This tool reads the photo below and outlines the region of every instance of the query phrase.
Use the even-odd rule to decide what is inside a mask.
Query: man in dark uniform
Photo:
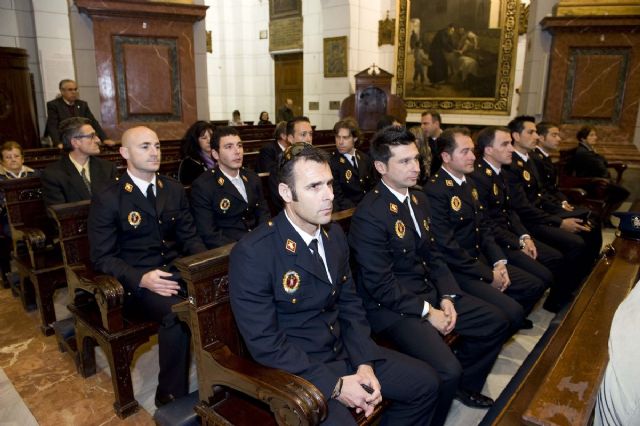
[[[529,153],[534,149],[538,138],[534,118],[527,116],[518,116],[509,123],[514,149],[514,159],[510,165],[505,166],[503,170],[508,181],[511,195],[514,200],[513,204],[523,223],[532,234],[535,239],[540,240],[563,253],[566,261],[565,266],[574,272],[567,283],[567,291],[578,288],[583,280],[591,270],[595,259],[594,253],[598,252],[601,247],[594,247],[597,242],[588,245],[583,237],[589,237],[591,229],[583,219],[572,217],[563,218],[544,211],[541,207],[542,194],[538,190],[537,172],[529,158]],[[556,313],[569,299],[559,301],[545,301],[545,308]]]
[[[443,424],[455,395],[465,404],[476,407],[488,407],[494,401],[479,393],[507,335],[508,320],[500,310],[462,291],[438,251],[430,230],[431,216],[426,196],[421,192],[410,188],[416,184],[419,174],[419,153],[412,133],[401,127],[384,128],[373,137],[370,150],[376,168],[383,179],[365,197],[358,206],[350,223],[349,242],[356,261],[358,290],[363,298],[368,318],[374,331],[391,340],[402,352],[427,362],[441,381],[440,397],[433,424]],[[454,354],[441,337],[454,331],[462,336],[462,342]]]
[[[432,231],[446,261],[463,290],[501,309],[511,322],[511,329],[514,333],[520,328],[532,328],[532,323],[528,320],[524,320],[522,316],[528,314],[545,291],[545,283],[537,277],[513,265],[509,264],[505,254],[496,243],[491,229],[484,217],[483,207],[480,203],[475,183],[464,176],[474,171],[474,145],[467,128],[455,127],[444,131],[438,140],[438,147],[443,163],[437,174],[425,185],[424,190],[429,199],[433,212]]]
[[[505,127],[487,127],[479,132],[477,139],[477,151],[481,157],[477,162],[474,172],[470,175],[476,185],[480,202],[484,208],[484,218],[491,226],[496,241],[504,251],[510,264],[514,265],[540,278],[547,286],[551,286],[551,292],[547,300],[555,300],[564,290],[568,275],[572,273],[563,263],[563,255],[557,250],[540,241],[534,241],[530,233],[523,224],[518,214],[512,205],[513,201],[502,166],[512,163],[513,148],[509,129]]]
[[[334,129],[336,148],[331,157],[330,164],[334,179],[333,185],[334,195],[334,206],[337,211],[355,207],[375,184],[373,165],[368,155],[355,148],[361,134],[354,119],[347,118],[336,123]]]
[[[269,219],[269,213],[259,177],[252,171],[242,167],[243,157],[242,142],[236,129],[230,126],[222,126],[215,129],[211,142],[211,153],[217,164],[216,168],[202,174],[193,182],[191,192],[191,206],[198,233],[207,247],[211,249],[237,241],[244,235]]]
[[[260,149],[257,162],[256,169],[257,173],[262,173],[275,171],[277,173],[278,164],[283,152],[289,145],[286,131],[287,121],[282,121],[276,124],[274,132],[274,141],[267,143]]]
[[[89,124],[95,129],[95,132],[101,141],[108,145],[113,145],[116,143],[108,138],[88,106],[87,102],[78,99],[78,87],[75,81],[68,79],[60,80],[59,86],[60,94],[56,99],[47,102],[47,120],[45,128],[45,135],[50,137],[54,145],[58,145],[63,142],[60,127],[63,120],[72,117],[83,117],[87,119]]]
[[[43,188],[43,197],[46,205],[60,204],[91,199],[92,195],[100,192],[116,178],[116,166],[112,163],[95,156],[100,153],[97,134],[87,118],[73,117],[63,121],[60,128],[65,154],[61,155],[59,159],[45,168],[41,177]]]
[[[229,281],[230,301],[238,327],[251,354],[257,362],[301,376],[316,386],[328,402],[328,416],[323,424],[340,425],[356,425],[347,407],[353,407],[369,416],[382,397],[392,401],[381,424],[396,425],[429,425],[438,396],[438,380],[421,361],[376,345],[372,340],[361,301],[356,294],[349,266],[349,248],[341,227],[330,223],[333,197],[331,172],[326,154],[307,144],[295,144],[285,152],[279,175],[279,189],[286,208],[274,220],[245,236],[231,251]]]
[[[178,271],[171,263],[180,255],[194,254],[206,250],[196,232],[183,186],[178,182],[165,176],[155,175],[160,165],[160,144],[156,133],[145,127],[136,127],[126,131],[122,137],[121,155],[127,160],[127,171],[119,180],[94,196],[88,220],[88,232],[92,262],[97,271],[114,276],[125,288],[125,310],[160,323],[158,334],[160,368],[155,403],[159,407],[188,392],[188,370],[190,363],[188,329],[171,310],[172,306],[184,300],[184,290],[179,281]]]

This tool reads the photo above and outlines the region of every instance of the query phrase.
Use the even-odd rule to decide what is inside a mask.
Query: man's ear
[[[128,160],[129,156],[128,148],[123,146],[120,146],[119,151],[120,154],[123,158]]]
[[[387,173],[387,169],[386,164],[381,161],[377,160],[375,161],[374,162],[374,166],[378,172],[381,176],[385,175]]]
[[[219,161],[219,154],[216,150],[212,148],[211,151],[211,155],[214,160]]]
[[[293,201],[293,198],[291,190],[287,184],[283,183],[279,183],[278,188],[278,190],[279,194],[285,203],[289,203]]]
[[[448,164],[451,160],[452,158],[450,154],[448,153],[443,151],[441,154],[441,156],[443,163],[447,163]]]

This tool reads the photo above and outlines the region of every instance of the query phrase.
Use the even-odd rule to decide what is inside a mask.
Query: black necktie
[[[355,155],[352,155],[351,159],[354,167],[355,168],[357,169],[357,164]]]
[[[404,203],[410,213],[411,211],[409,201],[409,196],[407,196],[406,198],[405,196]]]
[[[308,246],[312,252],[315,261],[317,265],[317,266],[322,273],[324,277],[327,277],[327,272],[324,261],[323,260],[319,253],[318,239],[313,239],[309,244]]]
[[[154,184],[150,183],[147,189],[147,194],[146,192],[147,199],[149,202],[154,211],[156,210],[156,197],[153,190],[153,185]]]

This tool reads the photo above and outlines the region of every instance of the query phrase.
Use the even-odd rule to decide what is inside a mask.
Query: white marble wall
[[[260,111],[265,110],[269,112],[272,122],[275,118],[274,73],[274,64],[269,52],[269,39],[259,39],[259,31],[268,30],[269,18],[269,0],[239,0],[235,1],[215,0],[207,0],[203,3],[209,6],[206,19],[206,29],[212,32],[212,45],[213,53],[206,54],[208,84],[209,118],[214,120],[231,119],[231,112],[236,109],[240,110],[243,120],[252,120],[257,122]]]

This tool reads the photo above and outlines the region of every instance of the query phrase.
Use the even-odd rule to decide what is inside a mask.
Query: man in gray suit
[[[65,79],[60,81],[59,85],[60,95],[51,101],[47,102],[47,121],[45,129],[45,136],[49,136],[55,145],[62,144],[60,128],[59,127],[63,120],[72,117],[82,117],[87,118],[101,141],[110,146],[116,143],[109,139],[92,113],[86,101],[78,99],[79,94],[76,81]]]
[[[57,204],[73,202],[91,199],[92,194],[98,193],[107,185],[116,179],[116,166],[109,161],[95,157],[100,151],[97,135],[89,120],[81,117],[73,117],[62,121],[60,128],[64,151],[59,160],[47,166],[41,176],[44,201],[47,206]]]

